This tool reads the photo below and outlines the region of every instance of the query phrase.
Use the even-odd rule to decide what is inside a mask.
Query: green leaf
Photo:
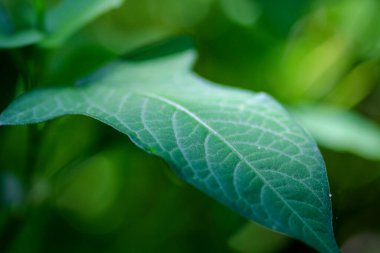
[[[0,48],[14,48],[19,47],[26,46],[37,43],[38,42],[42,39],[43,39],[44,34],[37,30],[26,30],[24,31],[20,31],[16,33],[12,34],[0,34]]]
[[[221,5],[227,17],[238,24],[248,26],[252,25],[256,21],[260,14],[260,11],[258,7],[256,2],[249,0],[221,0]]]
[[[87,80],[87,84],[71,88],[36,90],[18,98],[0,115],[0,125],[38,123],[61,115],[72,114],[83,114],[97,119],[128,135],[137,146],[164,159],[181,178],[223,203],[242,215],[271,229],[284,233],[301,240],[322,252],[340,252],[334,240],[331,219],[331,205],[327,178],[323,160],[314,142],[277,102],[267,95],[262,93],[255,94],[247,91],[215,85],[191,73],[189,67],[195,56],[191,50],[176,55],[164,56],[132,62],[118,62],[105,68]]]
[[[380,127],[373,122],[354,112],[346,109],[330,106],[305,106],[292,107],[291,111],[295,116],[309,132],[310,132],[320,145],[335,150],[349,152],[371,160],[380,160]]]
[[[47,11],[46,16],[47,29],[49,32],[49,36],[41,42],[41,45],[45,47],[55,47],[61,44],[69,37],[78,30],[102,14],[103,14],[112,9],[119,7],[124,0],[83,0],[79,1],[75,0],[62,0],[59,4]]]

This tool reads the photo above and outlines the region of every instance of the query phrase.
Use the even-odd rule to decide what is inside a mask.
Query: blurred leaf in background
[[[302,124],[304,126],[308,129],[320,145],[333,150],[350,152],[352,153],[370,160],[380,160],[380,126],[379,126],[360,115],[351,111],[331,106],[321,106],[315,105],[313,106],[299,106],[291,109],[291,111]]]

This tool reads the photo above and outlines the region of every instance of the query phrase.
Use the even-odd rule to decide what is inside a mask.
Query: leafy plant
[[[277,1],[214,0],[202,1],[163,1],[165,11],[152,13],[150,0],[137,3],[120,0],[106,1],[71,0],[26,2],[5,0],[0,6],[0,47],[5,56],[4,62],[16,64],[15,77],[9,78],[0,119],[1,129],[9,129],[4,140],[4,152],[21,153],[9,158],[20,164],[8,167],[25,167],[26,171],[0,174],[2,190],[0,203],[6,207],[0,215],[0,225],[6,230],[18,223],[18,212],[30,212],[30,206],[36,205],[48,198],[55,199],[57,206],[65,206],[77,210],[80,216],[96,217],[115,201],[120,201],[116,196],[121,184],[117,179],[117,168],[129,162],[120,159],[128,151],[94,153],[98,131],[82,117],[80,123],[51,127],[51,120],[65,115],[84,115],[99,121],[125,135],[139,148],[164,160],[179,178],[215,199],[242,216],[267,228],[299,240],[320,252],[340,252],[333,233],[331,195],[324,160],[313,138],[322,146],[335,151],[347,151],[373,161],[379,160],[380,131],[376,124],[348,109],[337,107],[334,102],[352,106],[359,102],[375,87],[377,62],[373,59],[355,64],[349,49],[356,39],[355,33],[347,35],[350,40],[344,41],[327,29],[315,36],[313,29],[330,23],[316,23],[319,5],[307,18],[301,19],[312,1],[290,1],[293,11],[287,15],[281,8],[273,8]],[[260,228],[249,225],[230,241],[232,245],[240,244],[241,237],[249,237],[250,233],[260,234]],[[369,75],[365,88],[353,99],[348,100],[344,94],[356,94],[357,78]],[[7,250],[17,231],[6,236],[0,236],[0,249]],[[281,61],[261,67],[262,63],[271,62],[281,49],[287,52]],[[91,205],[102,200],[103,205],[84,211],[87,207],[75,206],[78,201]],[[23,148],[13,146],[11,139],[22,132],[26,137],[20,137]],[[316,101],[323,98],[329,88],[333,91],[325,98],[332,104],[315,106]],[[65,171],[72,171],[72,176],[62,176],[64,183],[54,181],[54,176]],[[310,29],[300,38],[296,36],[287,39],[297,25],[299,31]],[[285,84],[279,90],[277,81],[266,77],[270,70]],[[68,191],[55,195],[51,189],[67,184]],[[81,180],[97,188],[89,193],[81,188]],[[76,146],[59,146],[58,140],[70,139]],[[342,13],[338,12],[338,27],[346,27]],[[49,161],[50,152],[61,157],[63,162]],[[222,85],[232,81],[251,90]],[[284,106],[267,94],[273,94],[285,101]],[[264,82],[267,86],[248,86],[252,82]],[[124,10],[129,8],[131,18],[126,20]],[[331,48],[343,48],[332,57]],[[242,49],[230,47],[241,40]],[[280,234],[275,239],[282,245],[285,241]],[[197,15],[186,14],[188,10],[197,10]],[[366,46],[362,45],[361,53],[367,56]],[[301,98],[315,100],[305,105]],[[73,159],[75,152],[82,154],[80,159]],[[177,18],[179,26],[174,27],[172,20]],[[60,139],[48,135],[59,132]],[[27,124],[27,128],[8,127]],[[124,33],[124,27],[130,28],[130,33]],[[343,28],[342,36],[351,30]],[[333,71],[329,65],[340,65]],[[204,23],[209,24],[209,30],[204,30]],[[21,156],[26,166],[16,159]],[[313,137],[301,127],[307,127]],[[348,83],[350,90],[341,88]],[[264,235],[269,237],[271,232],[267,230]],[[135,8],[145,14],[136,14]],[[263,250],[268,246],[256,245]],[[369,0],[367,6],[376,5]],[[78,198],[69,197],[81,193]],[[336,81],[337,87],[331,88]]]
[[[148,152],[159,156],[169,163],[180,177],[243,215],[271,229],[285,233],[302,240],[323,252],[337,252],[333,235],[331,221],[331,208],[328,185],[323,161],[312,139],[292,120],[284,109],[265,94],[256,94],[213,85],[191,74],[189,64],[193,57],[193,52],[186,52],[178,55],[133,63],[119,62],[107,67],[104,76],[95,75],[90,81],[75,88],[49,89],[29,93],[19,98],[2,113],[0,119],[0,125],[37,123],[59,116],[69,114],[83,114],[97,119],[128,135],[136,145]]]

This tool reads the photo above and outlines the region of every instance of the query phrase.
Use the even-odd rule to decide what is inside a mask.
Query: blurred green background
[[[192,38],[199,56],[193,70],[203,77],[222,84],[267,92],[284,104],[316,139],[321,148],[327,167],[332,195],[335,234],[343,252],[380,253],[380,107],[380,1],[372,0],[104,0],[0,0],[0,110],[4,109],[15,97],[30,89],[51,86],[73,85],[105,64],[129,54],[142,47],[183,34]],[[314,252],[299,242],[254,225],[193,188],[181,182],[160,159],[146,154],[133,145],[127,137],[92,119],[78,116],[68,116],[35,126],[0,127],[0,252],[251,252]]]

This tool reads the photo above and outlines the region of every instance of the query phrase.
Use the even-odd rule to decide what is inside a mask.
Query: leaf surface
[[[194,54],[191,50],[179,54],[141,61],[129,62],[119,62],[107,67],[89,79],[85,85],[67,88],[38,90],[22,96],[12,103],[0,116],[0,125],[38,123],[61,115],[72,114],[87,115],[97,119],[128,135],[137,146],[164,159],[181,178],[223,203],[242,215],[271,229],[284,233],[301,240],[322,252],[340,252],[334,240],[331,219],[331,204],[324,162],[314,142],[277,102],[264,93],[254,93],[232,88],[215,85],[193,74],[189,67],[193,61]]]
[[[37,30],[27,30],[23,31],[20,31],[16,33],[12,34],[0,34],[0,49],[3,48],[14,48],[26,46],[36,43],[43,39],[44,35],[44,34]]]

